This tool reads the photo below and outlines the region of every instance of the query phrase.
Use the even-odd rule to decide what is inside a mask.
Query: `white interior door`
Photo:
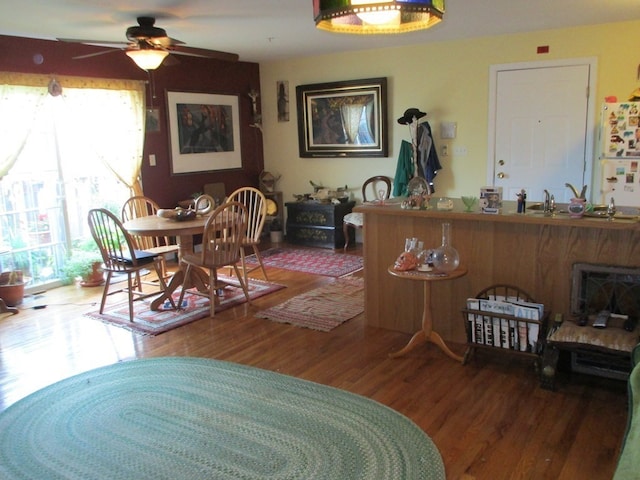
[[[493,154],[489,154],[488,177],[489,184],[503,188],[503,199],[508,200],[517,200],[516,194],[525,189],[528,201],[542,201],[545,189],[555,196],[556,202],[568,202],[573,195],[564,183],[570,183],[580,190],[584,184],[591,184],[592,133],[588,127],[593,124],[593,98],[589,95],[593,65],[588,62],[569,65],[528,65],[496,67],[492,73],[492,105],[496,106],[493,115]]]

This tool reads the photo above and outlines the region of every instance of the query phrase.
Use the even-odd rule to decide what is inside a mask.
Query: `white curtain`
[[[121,181],[130,188],[132,195],[142,195],[140,174],[144,141],[145,95],[145,83],[140,81],[84,78],[61,76],[55,77],[62,88],[62,95],[54,98],[46,97],[51,76],[0,72],[0,125],[0,179],[10,170],[21,152],[35,118],[46,100],[51,100],[59,103],[58,108],[54,108],[56,117],[56,132],[60,141],[62,152],[81,149],[87,153],[87,159],[98,158]]]
[[[27,87],[3,84],[0,77],[0,127],[0,180],[12,168],[23,149],[32,127],[34,125],[36,116],[47,94],[47,85],[40,87]]]
[[[65,89],[62,97],[65,108],[57,112],[64,116],[63,121],[55,124],[62,126],[57,131],[64,149],[61,154],[67,149],[76,149],[80,146],[87,154],[87,158],[97,158],[123,183],[129,187],[133,195],[141,195],[140,178],[144,140],[144,91],[128,90],[70,89]],[[106,112],[110,112],[108,118],[104,118]]]

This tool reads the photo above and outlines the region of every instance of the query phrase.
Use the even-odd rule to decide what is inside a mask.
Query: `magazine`
[[[544,304],[520,301],[514,298],[502,298],[488,299],[467,298],[467,308],[474,311],[500,314],[495,316],[472,313],[468,313],[468,321],[474,324],[470,325],[471,341],[475,343],[527,352],[536,352],[538,348],[539,323],[543,317],[544,311]],[[527,319],[530,322],[520,322],[502,317],[509,316]]]

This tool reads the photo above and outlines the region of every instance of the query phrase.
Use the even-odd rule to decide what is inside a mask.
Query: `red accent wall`
[[[224,182],[227,194],[239,187],[248,185],[257,186],[259,173],[264,169],[262,133],[249,125],[253,123],[251,105],[251,99],[247,96],[250,90],[260,91],[259,67],[258,63],[242,62],[227,62],[181,55],[169,55],[161,67],[149,74],[137,67],[123,51],[115,50],[107,54],[81,59],[71,57],[102,51],[106,48],[62,42],[0,35],[0,71],[107,78],[147,80],[147,107],[159,108],[161,132],[146,134],[142,175],[144,193],[164,208],[174,207],[179,200],[188,198],[194,192],[202,191],[204,183]],[[198,92],[239,96],[242,169],[172,175],[170,169],[170,153],[165,95],[166,90],[175,91]],[[149,166],[148,154],[156,154],[156,167]],[[87,119],[92,118],[93,112],[87,112]],[[42,62],[36,61],[41,54]]]

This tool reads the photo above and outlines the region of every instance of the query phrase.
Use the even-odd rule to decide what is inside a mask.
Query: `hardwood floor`
[[[560,374],[557,393],[540,389],[534,372],[528,361],[480,353],[466,367],[448,358],[434,344],[419,348],[403,358],[391,359],[387,355],[405,345],[411,335],[365,326],[362,314],[328,333],[324,333],[254,318],[256,312],[334,279],[269,268],[270,280],[288,287],[256,300],[250,306],[242,305],[155,337],[137,335],[83,316],[84,312],[97,309],[102,288],[63,287],[27,300],[19,315],[0,318],[0,410],[53,382],[90,369],[117,362],[157,356],[193,356],[219,359],[250,365],[337,387],[381,402],[411,418],[433,439],[444,459],[448,479],[611,479],[627,420],[627,396],[624,382],[574,374]],[[463,353],[464,345],[450,345],[455,352]],[[452,312],[452,321],[463,321],[459,312]],[[47,305],[43,310],[30,308],[36,305]]]

